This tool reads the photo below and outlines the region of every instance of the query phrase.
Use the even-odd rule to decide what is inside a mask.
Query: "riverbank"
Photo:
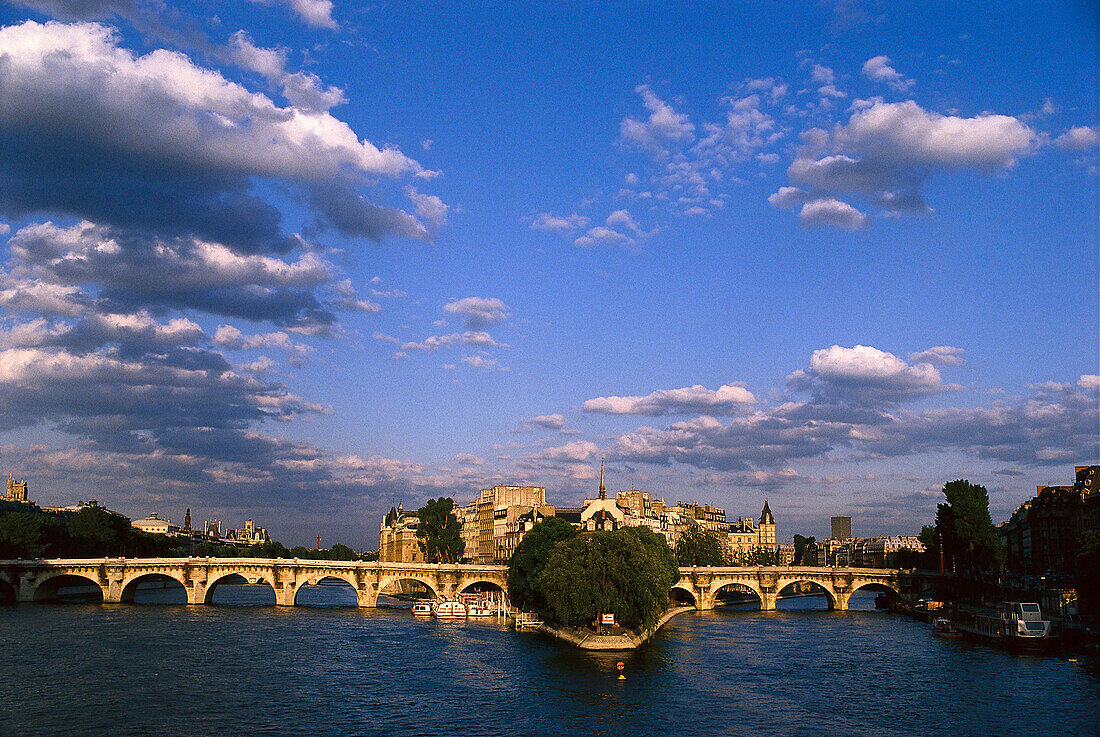
[[[581,649],[610,651],[619,650],[633,650],[644,644],[666,623],[677,615],[696,610],[691,606],[672,607],[664,612],[653,627],[640,634],[636,634],[628,630],[616,635],[600,635],[585,627],[571,627],[544,622],[536,631],[546,634],[556,639],[572,644]]]

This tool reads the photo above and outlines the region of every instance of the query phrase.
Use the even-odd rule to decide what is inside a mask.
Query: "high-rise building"
[[[831,518],[831,538],[838,540],[844,540],[852,537],[851,517],[847,516],[835,516]]]

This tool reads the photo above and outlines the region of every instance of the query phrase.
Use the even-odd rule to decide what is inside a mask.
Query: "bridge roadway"
[[[435,596],[457,595],[480,583],[507,589],[507,566],[324,561],[292,559],[217,558],[130,559],[104,558],[0,561],[0,600],[27,602],[52,600],[62,586],[91,585],[100,587],[104,602],[132,602],[139,583],[162,576],[176,581],[185,589],[188,604],[210,604],[215,587],[237,575],[250,584],[269,584],[274,591],[277,606],[295,606],[298,590],[328,578],[346,582],[354,589],[359,607],[376,607],[379,595],[406,580],[424,584]],[[912,596],[912,590],[921,584],[914,575],[891,569],[790,567],[745,567],[711,568],[680,568],[681,578],[673,588],[674,596],[689,599],[698,610],[713,609],[721,589],[728,588],[754,593],[759,597],[762,610],[775,610],[777,596],[789,585],[800,582],[814,582],[824,589],[831,608],[846,611],[851,594],[863,586],[876,584],[897,594]]]

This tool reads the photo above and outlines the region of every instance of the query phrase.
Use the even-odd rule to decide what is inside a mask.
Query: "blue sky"
[[[733,515],[756,514],[767,497],[780,523],[780,536],[827,533],[829,515],[851,514],[856,534],[913,533],[932,518],[943,482],[960,476],[988,486],[996,522],[1043,483],[1068,483],[1073,465],[1098,462],[1100,371],[1098,229],[1097,11],[1092,3],[877,3],[873,2],[584,4],[358,4],[312,0],[157,3],[132,0],[19,0],[0,4],[0,408],[0,457],[44,504],[96,497],[124,512],[240,522],[251,516],[288,544],[320,535],[367,547],[377,543],[377,521],[395,498],[410,508],[442,493],[463,502],[492,483],[539,483],[563,507],[592,494],[601,457],[607,459],[609,486],[722,505]]]

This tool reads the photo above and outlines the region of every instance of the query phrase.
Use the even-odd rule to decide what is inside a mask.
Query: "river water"
[[[1100,735],[1100,664],[1094,659],[1013,655],[981,645],[935,637],[924,624],[873,609],[873,594],[853,596],[851,613],[828,612],[819,596],[784,600],[779,611],[766,613],[734,607],[676,617],[644,647],[629,654],[583,652],[536,634],[516,632],[497,622],[417,620],[406,608],[357,609],[350,589],[321,586],[302,591],[297,608],[252,605],[274,603],[269,587],[227,586],[216,595],[219,606],[67,604],[24,604],[0,608],[0,735],[644,735]],[[169,600],[179,592],[139,592],[139,601]],[[626,680],[617,679],[616,661],[624,660]]]

